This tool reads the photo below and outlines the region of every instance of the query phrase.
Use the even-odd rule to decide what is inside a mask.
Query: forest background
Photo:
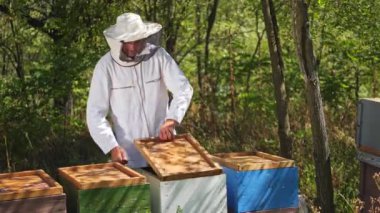
[[[160,43],[174,57],[190,80],[194,88],[193,102],[179,131],[190,132],[210,153],[257,150],[281,156],[276,113],[276,102],[271,67],[271,60],[262,8],[262,0],[236,0],[232,1],[218,0],[143,0],[125,1],[103,0],[0,0],[0,173],[40,168],[55,176],[59,167],[108,161],[90,137],[85,122],[85,110],[89,84],[94,66],[99,58],[109,50],[102,34],[103,30],[115,23],[116,16],[127,11],[141,14],[144,20],[161,23],[163,27]],[[356,108],[359,98],[379,97],[379,85],[380,15],[380,2],[375,0],[308,0],[308,8],[310,32],[313,43],[318,73],[331,158],[331,170],[336,212],[353,212],[357,204],[359,189],[359,163],[356,157],[355,139],[356,125]],[[299,169],[300,193],[304,194],[311,209],[316,209],[317,203],[311,122],[308,113],[304,79],[298,63],[294,36],[291,1],[273,1],[281,45],[288,104],[289,134],[292,143],[291,154]]]

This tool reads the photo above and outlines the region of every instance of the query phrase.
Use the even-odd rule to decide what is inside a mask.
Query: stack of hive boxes
[[[62,187],[47,174],[42,170],[35,170],[31,171],[28,171],[0,174],[0,212],[3,213],[26,212],[33,212],[44,213],[53,212],[62,213],[66,212],[66,196],[63,192]]]
[[[149,185],[146,181],[146,178],[133,170],[118,163],[107,163],[103,164],[97,164],[59,168],[60,180],[67,195],[67,206],[69,212],[88,213],[101,213],[150,212],[150,204]]]
[[[152,212],[162,213],[175,212],[197,213],[202,212],[216,212],[220,213],[227,212],[226,187],[226,177],[221,168],[211,160],[211,156],[207,152],[190,134],[178,135],[174,140],[166,142],[159,141],[156,139],[143,139],[135,141],[136,146],[150,165],[152,169],[137,170],[147,177],[150,184],[151,194]]]
[[[371,209],[380,208],[380,202],[375,199],[380,199],[380,99],[376,98],[377,99],[361,99],[358,104],[357,113],[357,138],[356,136],[358,158],[360,162],[361,171],[360,178],[360,199],[365,202],[363,212],[367,212]]]
[[[220,153],[213,156],[214,160],[223,166],[223,170],[227,177],[227,189],[228,211],[233,213],[250,212],[273,212],[280,213],[297,212],[298,208],[298,170],[293,161],[280,157],[261,152],[240,152],[238,153]]]

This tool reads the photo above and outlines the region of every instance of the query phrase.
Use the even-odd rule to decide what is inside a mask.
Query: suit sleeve
[[[177,64],[174,60],[164,49],[160,48],[158,52],[162,58],[162,71],[164,79],[165,84],[168,90],[173,94],[173,98],[170,105],[166,118],[166,119],[171,119],[175,120],[179,123],[181,123],[190,104],[193,93],[193,89],[188,80],[184,74],[180,69]]]
[[[109,102],[111,87],[111,83],[110,78],[104,65],[100,61],[96,66],[92,77],[90,89],[87,104],[86,115],[87,125],[90,133],[93,139],[100,148],[105,154],[118,145],[117,141],[115,137],[110,124],[106,118],[108,114],[109,110]]]

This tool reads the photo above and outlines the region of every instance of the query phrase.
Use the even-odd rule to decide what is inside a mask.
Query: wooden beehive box
[[[380,119],[378,119],[380,115],[380,98],[365,98],[367,99],[362,99],[358,102],[357,113],[357,129],[356,133],[357,133],[356,137],[357,147],[359,151],[375,155],[379,157],[380,155],[380,131],[377,130],[380,125]]]
[[[152,212],[159,212],[163,213],[170,212],[227,212],[225,176],[222,172],[221,167],[214,163],[205,149],[189,134],[177,135],[172,141],[161,142],[156,138],[152,138],[136,140],[135,144],[137,148],[142,154],[153,170],[141,170],[141,173],[145,175],[150,183]]]
[[[377,212],[373,210],[375,209],[379,209],[380,207],[380,201],[379,203],[378,199],[380,196],[380,168],[374,165],[365,162],[361,162],[360,165],[361,169],[360,170],[360,199],[365,203],[361,212],[370,212],[371,209],[373,212]]]
[[[160,141],[156,138],[152,138],[136,140],[135,144],[137,148],[142,154],[157,175],[159,179],[163,181],[172,180],[176,180],[197,177],[217,175],[222,173],[222,169],[211,160],[210,156],[204,148],[189,134],[176,136],[174,140],[164,142]]]
[[[103,213],[108,212],[112,213],[121,212],[150,212],[150,207],[149,184],[146,183],[146,178],[135,171],[118,163],[107,163],[103,164],[96,164],[59,168],[59,174],[61,182],[67,195],[69,212],[78,212],[82,213],[86,212],[91,213]]]
[[[293,161],[277,156],[261,152],[239,152],[235,153],[221,153],[213,155],[213,160],[217,162],[222,166],[227,178],[227,199],[229,212],[259,212],[263,211],[286,212],[297,212],[298,204],[298,170]]]
[[[42,170],[35,170],[31,171],[28,171],[0,174],[0,212],[4,213],[17,212],[66,212],[66,197],[61,186]]]

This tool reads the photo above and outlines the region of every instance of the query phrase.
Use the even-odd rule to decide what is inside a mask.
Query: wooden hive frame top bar
[[[165,181],[199,177],[206,176],[217,175],[222,173],[222,169],[215,163],[211,159],[211,157],[205,149],[200,145],[196,139],[189,134],[181,134],[183,135],[178,135],[171,141],[161,141],[157,138],[139,139],[135,141],[136,148],[140,151],[157,175],[160,180]]]
[[[73,183],[76,188],[82,190],[87,189],[104,188],[108,188],[124,186],[142,184],[146,183],[146,178],[140,174],[131,169],[120,164],[121,163],[111,162],[113,163],[96,164],[77,166],[61,168],[58,169],[60,176]]]
[[[290,167],[294,167],[295,165],[293,160],[286,159],[278,156],[272,155],[262,152],[255,151],[253,152],[246,152],[224,153],[220,153],[212,155],[212,159],[217,162],[221,165],[239,171],[253,170],[268,169],[281,168]]]
[[[42,170],[34,170],[32,171],[28,171],[9,173],[0,174],[0,201],[20,199],[25,198],[29,198],[45,196],[52,195],[58,195],[63,193],[62,187],[47,174]]]

